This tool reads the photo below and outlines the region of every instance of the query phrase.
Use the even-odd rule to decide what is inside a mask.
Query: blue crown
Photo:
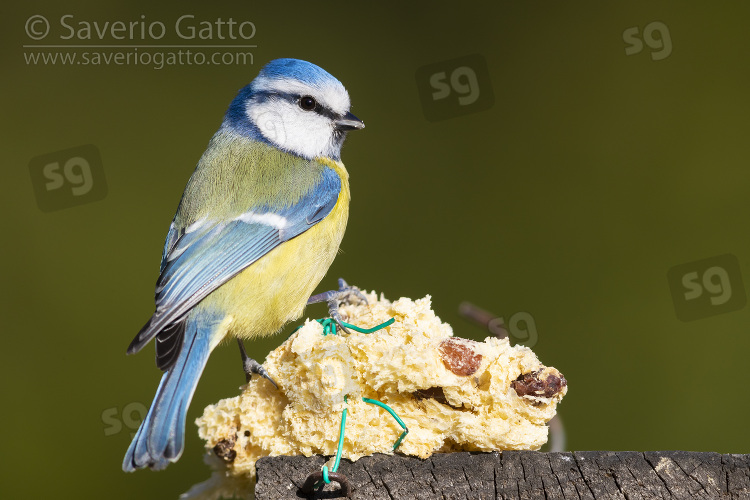
[[[318,87],[325,83],[334,83],[341,85],[339,81],[329,73],[318,66],[303,60],[287,58],[281,58],[269,62],[262,68],[257,79],[292,79],[300,81],[312,86]]]

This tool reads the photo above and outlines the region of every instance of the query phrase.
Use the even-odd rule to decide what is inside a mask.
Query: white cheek
[[[308,158],[331,155],[330,147],[333,130],[330,120],[316,113],[301,110],[298,107],[282,101],[273,101],[260,104],[248,105],[247,110],[248,117],[257,126],[261,133],[268,141],[282,149],[284,149]]]
[[[287,142],[287,131],[285,125],[285,106],[278,102],[270,102],[260,105],[248,105],[246,111],[249,118],[258,128],[263,136],[269,141],[275,144],[281,145]]]
[[[286,144],[284,146],[288,149],[308,157],[324,156],[332,130],[329,120],[314,113],[310,112],[303,112],[304,114],[293,116],[286,124],[289,131]]]

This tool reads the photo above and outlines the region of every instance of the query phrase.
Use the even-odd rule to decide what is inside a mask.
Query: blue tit
[[[309,298],[335,258],[347,224],[350,196],[347,171],[339,158],[347,132],[365,127],[350,111],[350,98],[344,86],[328,72],[309,62],[293,59],[277,59],[264,66],[256,78],[237,94],[187,184],[165,241],[155,295],[156,311],[132,342],[127,353],[136,353],[155,338],[156,364],[164,372],[151,406],[124,456],[123,471],[145,468],[162,469],[183,454],[186,412],[211,351],[225,338],[249,339],[274,334],[289,322],[299,318],[307,304],[337,297],[337,291]],[[258,364],[246,358],[243,348],[243,358],[251,370],[263,373]]]

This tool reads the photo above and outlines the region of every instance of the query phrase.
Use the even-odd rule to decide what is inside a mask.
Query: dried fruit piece
[[[442,341],[439,346],[439,351],[443,362],[447,369],[456,375],[463,376],[467,376],[471,375],[477,371],[482,361],[482,355],[475,353],[472,347],[473,341],[454,337],[450,337]]]
[[[562,388],[567,386],[567,382],[564,376],[560,372],[553,368],[549,367],[520,375],[510,386],[515,390],[519,397],[528,396],[551,398],[560,392]]]
[[[228,439],[224,439],[218,442],[213,448],[214,453],[220,458],[226,462],[229,463],[233,462],[236,457],[237,453],[233,448],[236,440],[236,438],[232,438]]]

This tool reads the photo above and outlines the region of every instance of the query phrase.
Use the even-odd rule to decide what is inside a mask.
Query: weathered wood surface
[[[725,455],[714,453],[675,451],[651,452],[617,452],[595,451],[564,453],[550,453],[517,451],[499,453],[464,453],[436,454],[426,460],[404,456],[377,455],[363,458],[353,463],[343,459],[338,470],[347,477],[353,490],[352,499],[542,499],[549,500],[564,499],[587,500],[612,499],[632,500],[661,499],[750,499],[750,455]],[[266,457],[257,462],[256,500],[294,499],[305,498],[300,489],[310,472],[319,471],[326,459],[316,457]],[[308,498],[341,498],[337,483],[332,483]]]

